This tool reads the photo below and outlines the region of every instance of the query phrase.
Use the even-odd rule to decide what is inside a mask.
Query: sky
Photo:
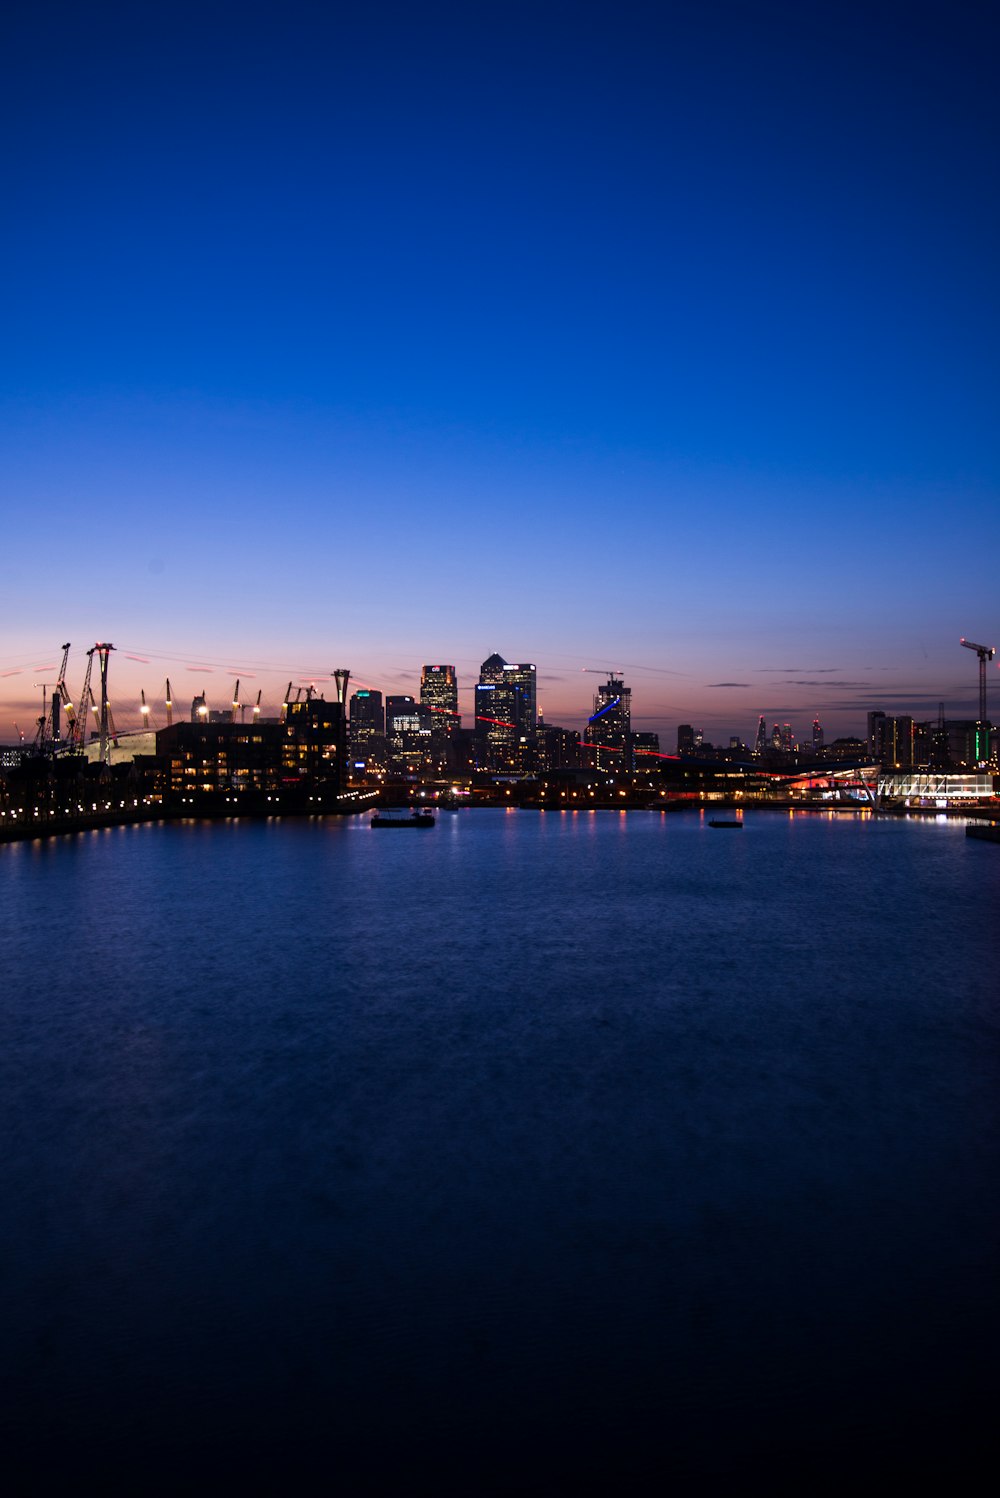
[[[0,743],[31,731],[68,639],[74,701],[94,642],[112,641],[111,696],[119,725],[137,724],[140,688],[161,725],[167,675],[179,710],[197,691],[224,707],[235,689],[277,710],[289,679],[332,693],[331,671],[348,666],[354,685],[417,693],[421,663],[455,663],[468,722],[479,664],[491,653],[536,664],[546,720],[582,727],[602,671],[621,668],[632,691],[633,726],[673,740],[680,721],[718,742],[753,737],[759,712],[804,734],[818,713],[829,736],[864,731],[867,710],[974,717],[979,668],[959,637],[1000,645],[998,574],[998,16],[983,4],[626,3],[326,4],[34,3],[6,11],[0,49],[0,202]]]

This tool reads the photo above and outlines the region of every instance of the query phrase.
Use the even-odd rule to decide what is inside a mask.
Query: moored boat
[[[414,827],[425,828],[435,826],[435,817],[429,812],[414,812],[407,816],[395,815],[385,812],[377,812],[372,818],[370,824],[372,828],[403,827],[409,828]]]

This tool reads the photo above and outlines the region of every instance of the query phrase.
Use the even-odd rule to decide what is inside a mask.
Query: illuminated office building
[[[631,689],[625,686],[623,679],[610,675],[607,683],[599,687],[594,699],[594,712],[588,721],[583,741],[595,748],[595,767],[602,770],[625,771],[631,769],[630,720]]]
[[[387,696],[385,713],[387,754],[390,768],[399,773],[413,774],[423,769],[431,754],[431,728],[432,716],[430,709],[416,702],[412,696],[400,694]]]
[[[475,723],[478,746],[477,761],[480,767],[503,773],[522,773],[534,767],[537,721],[537,681],[535,664],[509,664],[498,654],[493,654],[483,663],[475,692]]]
[[[357,768],[384,763],[385,755],[385,715],[382,692],[375,690],[358,690],[350,697],[350,728],[349,739],[351,756]]]
[[[435,731],[450,735],[462,725],[458,709],[458,688],[456,671],[454,665],[423,665],[421,674],[420,705],[430,710],[433,715],[433,727]]]

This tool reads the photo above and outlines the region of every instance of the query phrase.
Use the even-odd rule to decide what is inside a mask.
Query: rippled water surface
[[[266,1481],[350,1492],[660,1490],[756,1473],[801,1492],[821,1473],[952,1477],[985,1445],[994,1407],[997,1131],[996,914],[1000,906],[1000,848],[967,840],[958,825],[755,815],[739,834],[710,830],[699,815],[480,813],[443,814],[433,832],[381,833],[356,820],[146,826],[0,848],[0,1106],[3,1116],[5,1449],[34,1480],[59,1468],[135,1492]]]

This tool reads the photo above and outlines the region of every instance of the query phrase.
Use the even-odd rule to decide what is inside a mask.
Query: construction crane
[[[65,683],[65,678],[70,646],[68,642],[62,646],[63,654],[57,681],[53,689],[45,724],[41,736],[40,750],[44,753],[47,742],[55,754],[61,740],[60,718],[61,710],[65,705],[67,720],[72,730],[73,708]]]
[[[237,719],[237,714],[240,705],[239,700],[239,691],[240,681],[237,677],[235,684],[232,705],[231,722],[235,724]]]
[[[64,652],[56,689],[61,703],[64,708],[68,727],[68,739],[72,738],[75,719],[75,711],[73,703],[69,695],[65,680],[70,645],[67,641],[63,648]],[[55,746],[55,741],[61,738],[58,721],[58,708],[53,714],[53,724],[54,728],[53,739]]]
[[[88,659],[84,683],[79,699],[79,709],[74,720],[69,741],[69,748],[74,751],[84,749],[86,745],[88,696],[92,704],[93,698],[90,687],[93,664],[94,648],[87,652]]]
[[[35,682],[34,687],[42,686],[43,693],[42,714],[36,721],[37,725],[32,747],[32,753],[44,754],[46,728],[48,716],[47,707],[47,683],[41,683]]]
[[[986,673],[987,663],[994,658],[996,651],[994,647],[988,647],[969,641],[963,637],[960,641],[960,645],[976,652],[979,660],[979,716],[978,721],[983,724],[988,723],[987,714]]]
[[[169,677],[166,680],[166,703],[167,727],[172,726],[172,697]]]

